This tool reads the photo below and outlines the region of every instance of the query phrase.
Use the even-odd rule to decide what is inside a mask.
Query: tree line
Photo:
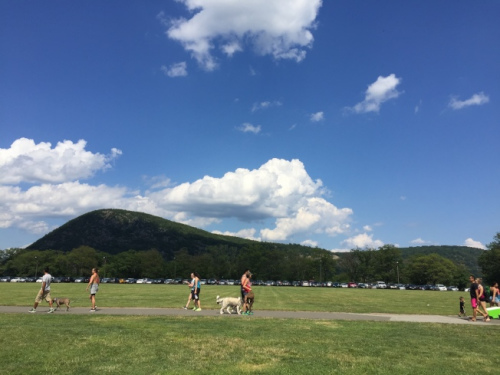
[[[414,284],[420,285],[441,283],[447,285],[465,286],[470,272],[464,264],[454,262],[436,253],[426,254],[415,254],[404,260],[400,249],[392,245],[385,245],[376,249],[353,249],[349,252],[338,256],[325,250],[312,248],[306,251],[300,245],[278,246],[271,248],[258,243],[240,248],[223,245],[210,246],[202,254],[193,254],[186,248],[182,248],[167,259],[167,255],[155,249],[143,251],[131,250],[115,254],[108,254],[87,246],[80,246],[68,252],[53,250],[44,250],[10,249],[0,252],[0,274],[12,276],[40,276],[44,266],[49,265],[54,276],[88,276],[92,267],[100,267],[102,277],[133,278],[187,278],[191,272],[196,271],[204,278],[239,278],[244,269],[249,268],[253,271],[255,279],[270,280],[291,280],[345,281],[370,282],[380,280],[391,283]],[[479,256],[478,263],[486,282],[500,281],[500,232],[486,250]]]

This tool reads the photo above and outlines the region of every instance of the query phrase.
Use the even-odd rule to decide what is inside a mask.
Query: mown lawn
[[[394,290],[294,287],[261,287],[254,287],[256,298],[255,309],[267,310],[320,311],[359,313],[389,313],[451,315],[458,313],[459,296],[464,296],[468,301],[468,294],[463,292],[412,291]],[[102,307],[135,307],[178,308],[185,305],[190,289],[185,285],[115,284],[101,284],[97,297],[98,305]],[[32,305],[40,284],[30,283],[0,283],[0,305],[27,306]],[[69,297],[72,301],[72,307],[89,306],[88,294],[85,284],[69,283],[52,284],[52,297]],[[202,308],[207,309],[218,309],[215,300],[216,296],[239,296],[239,286],[213,286],[203,285],[201,291]]]
[[[484,353],[495,353],[500,330],[484,325],[464,325],[352,321],[336,321],[293,319],[230,319],[219,316],[207,317],[164,317],[50,314],[0,314],[2,333],[0,340],[1,351],[0,364],[1,373],[26,375],[44,373],[73,374],[273,374],[437,374],[498,373],[498,361]]]

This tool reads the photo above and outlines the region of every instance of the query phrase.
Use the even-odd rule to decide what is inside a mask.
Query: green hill
[[[116,209],[101,209],[84,214],[70,221],[46,235],[29,246],[28,249],[45,250],[59,250],[67,252],[80,246],[88,246],[100,251],[112,254],[116,254],[130,250],[147,250],[155,248],[163,253],[172,253],[182,248],[186,248],[195,254],[200,252],[208,246],[222,245],[241,247],[242,245],[255,242],[236,237],[219,235],[155,216],[143,213]]]

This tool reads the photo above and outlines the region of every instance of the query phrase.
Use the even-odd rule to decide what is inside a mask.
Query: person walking
[[[187,285],[191,288],[190,291],[187,302],[184,308],[186,311],[189,307],[190,303],[192,300],[193,290],[194,292],[195,286],[195,278],[194,273],[191,273],[191,282]]]
[[[192,289],[192,293],[191,298],[194,302],[194,311],[202,311],[201,306],[200,297],[200,286],[201,286],[199,273],[193,272],[194,277],[193,281],[194,289]]]
[[[35,313],[38,306],[41,301],[45,299],[49,304],[50,307],[48,313],[52,313],[55,311],[53,307],[53,302],[50,293],[50,288],[52,277],[49,272],[49,267],[44,267],[44,275],[42,278],[42,285],[37,295],[32,309],[29,310],[30,313]]]
[[[247,282],[245,285],[245,296],[243,301],[244,305],[243,304],[244,310],[243,315],[253,315],[253,304],[255,300],[254,293],[252,290],[251,285],[251,279],[252,275],[248,270],[247,277]]]
[[[485,322],[489,322],[490,320],[487,309],[486,304],[487,300],[488,300],[484,286],[482,284],[482,279],[477,277],[476,282],[478,285],[477,296],[479,307],[478,305],[478,310],[484,316],[484,320]],[[483,311],[482,313],[480,310],[480,306]]]
[[[90,312],[95,312],[96,310],[96,305],[95,296],[98,291],[99,284],[100,282],[100,278],[98,274],[98,269],[93,267],[92,271],[92,275],[87,286],[86,290],[88,291],[90,287],[90,294],[89,299],[91,300],[91,304],[92,304]]]
[[[500,294],[499,287],[497,282],[494,282],[490,287],[490,307],[499,306],[500,306]]]
[[[252,275],[249,269],[246,269],[243,274],[241,278],[241,283],[240,281],[241,289],[241,297],[243,302],[245,299],[245,297],[248,292],[246,289],[247,283],[249,283],[250,279],[251,274]]]

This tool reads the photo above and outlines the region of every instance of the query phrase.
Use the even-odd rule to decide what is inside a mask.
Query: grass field
[[[253,287],[256,297],[255,309],[267,310],[320,311],[363,313],[375,312],[381,313],[418,314],[451,315],[458,313],[459,295],[468,299],[468,294],[463,292],[412,291],[394,290],[327,288],[295,287]],[[179,308],[186,303],[190,288],[184,285],[116,284],[101,284],[97,297],[98,305],[102,307],[136,307]],[[27,283],[0,283],[0,305],[31,306],[41,284]],[[52,284],[52,297],[71,297],[73,307],[89,306],[88,294],[85,290],[87,284]],[[207,309],[218,309],[215,300],[216,296],[239,296],[239,286],[206,286],[201,289],[202,308]]]
[[[334,374],[438,374],[498,373],[497,347],[500,328],[486,324],[468,325],[416,323],[253,318],[229,319],[216,315],[207,317],[78,315],[69,313],[43,314],[0,314],[1,333],[0,338],[0,373],[29,375],[45,372],[64,374]],[[256,309],[358,312],[424,313],[450,315],[456,314],[460,292],[434,292],[346,289],[256,287]],[[99,306],[118,306],[181,307],[187,299],[188,288],[184,286],[154,285],[108,285],[104,284],[98,294]],[[5,305],[31,306],[39,285],[0,283],[0,301]],[[89,306],[84,284],[54,284],[54,295],[69,296],[75,300],[74,306]],[[215,295],[237,295],[239,288],[228,286],[202,288],[203,307],[216,309]]]

